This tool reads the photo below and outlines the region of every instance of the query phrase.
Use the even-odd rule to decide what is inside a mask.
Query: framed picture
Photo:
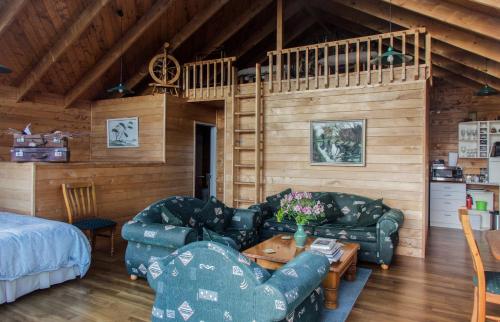
[[[139,126],[137,117],[130,117],[132,118],[109,119],[107,121],[107,148],[132,148],[139,147],[139,141],[138,132]]]
[[[366,119],[359,119],[357,120],[310,121],[311,136],[310,143],[310,161],[312,165],[360,166],[365,166],[365,137]]]

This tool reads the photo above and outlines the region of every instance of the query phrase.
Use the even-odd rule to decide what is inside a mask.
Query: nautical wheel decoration
[[[153,57],[149,64],[149,73],[155,83],[148,84],[153,87],[153,94],[161,91],[169,94],[178,96],[178,90],[179,86],[176,84],[179,79],[181,70],[180,65],[176,58],[168,54],[169,43],[168,42],[164,44],[164,52]]]

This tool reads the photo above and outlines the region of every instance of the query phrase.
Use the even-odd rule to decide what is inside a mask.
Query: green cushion
[[[289,188],[277,194],[270,196],[266,197],[266,199],[269,205],[276,211],[281,208],[281,199],[287,194],[289,194],[293,191]]]
[[[165,224],[167,224],[175,226],[183,226],[183,221],[180,219],[167,208],[163,205],[160,207],[161,211],[162,222]]]
[[[197,214],[197,219],[200,224],[217,233],[222,233],[230,225],[233,214],[233,209],[227,206],[223,203],[215,198],[216,197],[211,197],[207,202],[203,208]]]
[[[315,198],[314,199],[319,201],[323,203],[324,207],[325,215],[326,220],[324,222],[332,223],[336,221],[339,216],[340,218],[340,212],[331,194],[327,192],[321,194]]]
[[[486,291],[490,293],[496,294],[500,294],[500,272],[485,271],[486,287]],[[473,280],[474,285],[477,286],[477,277],[478,276],[474,275]]]
[[[361,213],[355,225],[358,226],[363,226],[363,227],[375,225],[377,224],[378,220],[383,214],[383,206],[382,199],[378,199],[374,201],[367,203],[363,205],[358,205],[358,211]]]

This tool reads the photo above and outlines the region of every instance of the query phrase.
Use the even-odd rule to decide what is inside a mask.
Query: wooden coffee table
[[[288,235],[280,234],[258,244],[253,247],[243,251],[243,254],[252,259],[261,266],[267,269],[277,270],[304,251],[309,249],[311,243],[316,239],[312,237],[308,238],[305,248],[296,248],[294,239],[282,239],[282,236]],[[349,281],[355,280],[356,276],[357,252],[360,246],[356,243],[344,244],[343,248],[344,252],[339,262],[331,264],[329,272],[322,284],[325,291],[325,307],[329,309],[337,309],[338,288],[340,283],[340,279],[343,275]],[[270,248],[276,252],[269,254],[263,251]]]

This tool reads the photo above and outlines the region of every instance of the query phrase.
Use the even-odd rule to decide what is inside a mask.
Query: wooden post
[[[261,76],[261,67],[259,63],[257,63],[256,66],[255,101],[255,202],[258,203],[260,202],[260,182],[261,154],[260,150],[261,146],[260,142],[261,132]]]
[[[381,60],[382,52],[382,38],[380,35],[378,38],[378,58],[379,56],[378,63],[378,82],[381,83],[382,83],[382,58]]]
[[[318,89],[319,85],[319,77],[318,60],[318,48],[316,45],[315,50],[315,88]]]
[[[324,87],[327,88],[329,87],[329,70],[328,65],[329,67],[328,60],[328,45],[325,45],[324,48]]]
[[[269,92],[272,92],[273,90],[273,53],[268,53],[269,62],[268,67],[268,80]]]
[[[281,92],[282,90],[282,69],[283,71],[282,64],[282,60],[283,38],[283,0],[277,0],[277,15],[276,38],[276,44],[277,58],[276,67],[277,65],[276,72],[276,77],[278,84],[278,91]]]
[[[418,80],[419,78],[419,49],[420,51],[419,42],[419,32],[418,28],[415,32],[414,47],[414,57],[415,63],[414,61],[415,71],[415,80]]]
[[[349,86],[349,42],[347,41],[345,45],[345,86]]]
[[[402,55],[403,59],[402,64],[402,80],[405,81],[406,79],[406,58],[405,60],[406,52],[406,34],[404,31],[402,34]]]
[[[335,45],[335,87],[338,87],[339,85],[339,46],[337,42]]]
[[[297,48],[296,52],[296,56],[295,54],[296,60],[296,90],[298,91],[300,88],[300,67],[299,56],[299,51]]]
[[[358,38],[356,41],[356,85],[359,85],[360,83],[360,41]]]
[[[232,67],[231,61],[229,58],[227,62],[228,76],[228,91],[229,95],[233,95],[233,90],[234,90],[233,85],[235,78],[234,80],[235,74],[234,76],[233,69],[235,67]]]
[[[291,78],[290,74],[291,66],[291,54],[289,50],[287,52],[287,91],[290,91],[291,89]]]
[[[390,67],[389,65],[390,71],[390,82],[393,82],[394,80],[394,66],[393,62],[390,62]],[[390,45],[393,49],[394,47],[394,38],[392,32],[390,35]],[[404,61],[404,56],[403,59]]]
[[[305,54],[305,89],[308,90],[309,88],[309,49],[310,48],[306,47]]]
[[[366,82],[367,84],[371,84],[371,39],[369,38],[367,42],[367,71]]]
[[[192,65],[193,67],[193,84],[194,94],[194,98],[198,97],[197,96],[197,65],[196,63]]]
[[[432,71],[431,52],[432,40],[431,36],[429,32],[428,31],[425,35],[425,60],[427,72],[427,76],[429,77],[430,85],[432,85]]]
[[[221,60],[221,87],[220,85],[221,89],[221,93],[224,98],[224,91],[225,93],[224,86],[224,62],[225,61]]]

